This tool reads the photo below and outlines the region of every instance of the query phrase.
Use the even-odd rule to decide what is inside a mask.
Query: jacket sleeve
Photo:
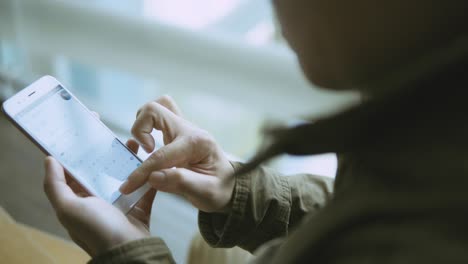
[[[239,246],[244,249],[252,252],[266,242],[276,238],[286,236],[301,220],[307,214],[312,213],[322,208],[332,195],[333,182],[332,178],[304,174],[289,176],[285,176],[264,167],[260,167],[253,171],[237,177],[234,189],[230,212],[226,214],[220,213],[207,213],[200,211],[198,219],[200,231],[207,242],[214,247],[228,247]],[[243,165],[239,163],[232,163],[236,171]]]
[[[134,263],[157,264],[174,264],[175,262],[168,248],[162,239],[156,237],[152,237],[134,241],[120,245],[100,255],[93,258],[88,264],[103,264],[110,263],[115,264]]]

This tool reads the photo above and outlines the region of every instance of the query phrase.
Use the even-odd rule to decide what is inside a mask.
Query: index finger
[[[149,153],[153,151],[155,146],[154,138],[152,137],[151,132],[155,129],[162,131],[165,139],[169,139],[170,141],[175,138],[182,128],[182,119],[163,106],[155,102],[151,102],[144,105],[139,111],[135,122],[131,131],[136,140],[141,144],[145,151]]]
[[[187,161],[192,151],[192,145],[185,139],[179,139],[161,148],[155,152],[136,169],[127,179],[124,184],[120,187],[120,191],[125,194],[131,193],[144,184],[147,180],[151,172],[169,168],[176,166],[183,166]]]
[[[44,181],[44,190],[47,196],[53,207],[57,210],[64,208],[67,203],[77,198],[77,197],[70,187],[66,183],[65,173],[63,168],[55,159],[51,157],[47,157],[45,161],[45,167],[46,173]]]

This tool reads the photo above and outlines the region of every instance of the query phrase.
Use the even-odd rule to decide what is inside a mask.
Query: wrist
[[[229,202],[223,207],[219,210],[216,211],[217,213],[228,214],[230,213],[232,209],[233,199],[233,195],[231,195]]]
[[[100,255],[122,245],[127,244],[131,242],[151,237],[149,231],[145,228],[147,230],[136,230],[124,232],[120,232],[120,231],[98,245],[96,245],[94,252],[90,253],[91,256],[95,256]]]
[[[224,194],[227,194],[227,196],[224,200],[228,202],[223,206],[223,207],[216,211],[219,213],[229,214],[231,211],[234,198],[235,189],[236,181],[235,177],[233,177],[235,171],[235,167],[233,166],[232,162],[229,162],[230,169],[232,172],[227,177],[225,181],[226,181],[224,185],[226,186],[224,189]]]

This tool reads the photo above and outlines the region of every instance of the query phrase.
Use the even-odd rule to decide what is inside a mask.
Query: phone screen
[[[53,156],[86,188],[92,193],[112,204],[121,194],[118,190],[123,181],[141,164],[140,160],[121,143],[106,126],[105,126],[74,97],[59,85],[37,100],[13,117],[16,121],[29,134],[47,151]]]

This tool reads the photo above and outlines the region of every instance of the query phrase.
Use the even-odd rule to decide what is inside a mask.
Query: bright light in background
[[[143,13],[144,17],[168,24],[193,30],[201,30],[212,33],[221,33],[244,39],[247,42],[254,45],[262,45],[274,42],[276,32],[271,4],[270,0],[199,0],[195,1],[191,0],[143,0]]]
[[[212,24],[232,12],[243,0],[199,0],[195,1],[191,0],[144,0],[144,16],[155,19],[166,23],[193,29],[199,29]]]
[[[265,44],[269,42],[271,42],[274,37],[275,33],[275,28],[272,22],[270,21],[262,21],[252,28],[251,30],[247,32],[246,36],[246,40],[250,43],[256,45],[260,45]]]

